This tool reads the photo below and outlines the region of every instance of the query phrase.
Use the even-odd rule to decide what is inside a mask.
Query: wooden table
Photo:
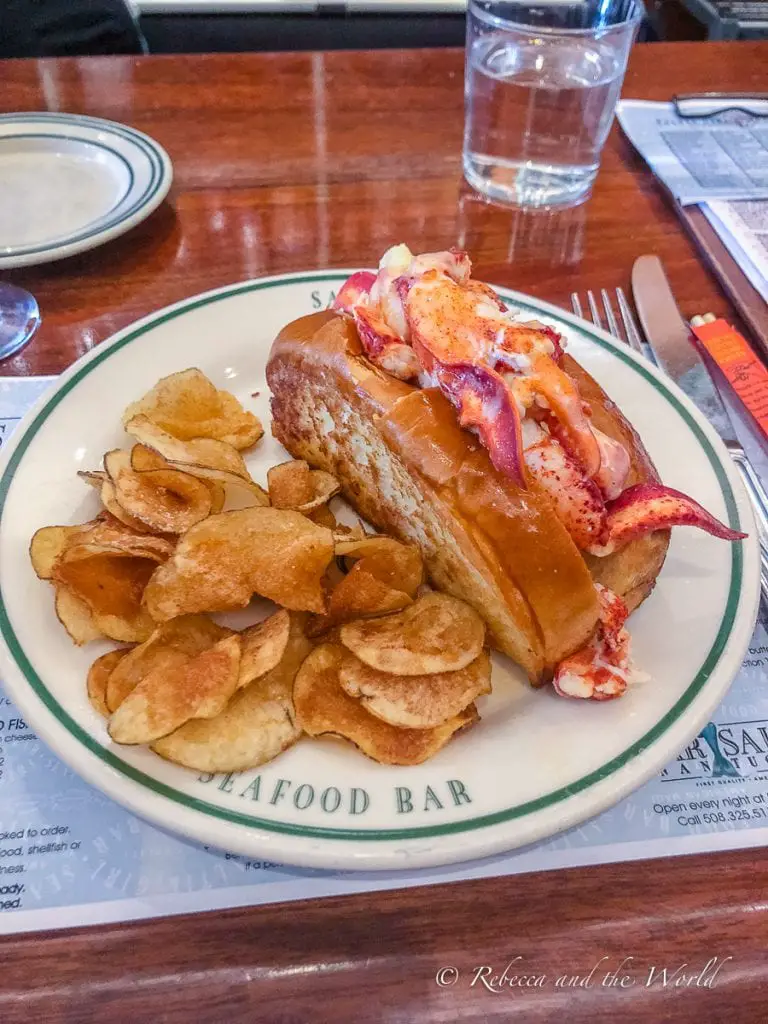
[[[111,117],[145,130],[166,146],[174,162],[175,183],[169,202],[135,232],[87,255],[5,275],[37,294],[45,324],[28,348],[0,366],[0,374],[56,373],[116,330],[143,314],[198,291],[262,274],[311,267],[368,265],[391,243],[404,240],[421,252],[458,244],[470,249],[480,276],[566,305],[570,291],[629,284],[630,263],[643,251],[663,258],[685,314],[730,311],[644,165],[614,129],[592,201],[580,209],[559,215],[509,213],[483,205],[460,184],[462,53],[455,50],[354,53],[97,59],[0,63],[0,110],[63,110]],[[760,850],[528,875],[433,888],[365,895],[0,941],[0,1022],[198,1022],[291,1024],[541,1021],[757,1021],[765,1018],[768,965],[768,857]],[[676,91],[767,89],[768,44],[654,44],[635,48],[624,94],[662,100]],[[585,974],[600,961],[645,977],[649,967],[701,967],[712,957],[732,957],[710,990],[597,984],[573,989],[503,987],[497,994],[470,983],[475,966],[488,964],[500,970],[517,955],[528,974]],[[462,973],[454,986],[436,985],[436,971],[450,965]]]

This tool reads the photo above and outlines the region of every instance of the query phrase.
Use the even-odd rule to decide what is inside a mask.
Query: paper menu
[[[177,913],[434,883],[610,861],[768,843],[768,631],[764,622],[757,627],[743,670],[714,719],[662,774],[619,805],[568,833],[509,855],[443,869],[393,873],[330,872],[290,869],[276,864],[229,855],[188,842],[141,821],[80,780],[45,747],[0,689],[0,934]],[[9,436],[22,413],[48,382],[23,380],[0,382],[0,438]]]
[[[49,376],[45,377],[0,378],[0,451],[25,412],[47,389],[55,378]]]

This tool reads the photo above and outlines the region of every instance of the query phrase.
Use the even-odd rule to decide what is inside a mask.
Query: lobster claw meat
[[[434,361],[433,371],[442,390],[451,398],[459,412],[459,422],[463,428],[476,429],[496,469],[524,487],[522,433],[519,413],[515,402],[503,378],[493,370],[473,364],[461,363],[447,365]]]
[[[547,494],[553,505],[556,513],[577,546],[583,551],[602,539],[607,517],[604,500],[596,483],[585,475],[580,465],[554,436],[542,435],[541,440],[526,447],[524,452],[525,464],[530,474]]]
[[[436,270],[446,275],[460,285],[465,285],[470,281],[471,262],[466,251],[453,247],[450,250],[413,256],[410,266],[410,274],[417,276],[431,270]]]
[[[368,296],[376,280],[376,273],[369,271],[359,271],[349,277],[339,291],[333,304],[333,308],[338,311],[350,314],[363,298]]]
[[[564,341],[563,336],[556,331],[552,327],[545,325],[541,325],[540,329],[549,339],[552,343],[553,347],[553,353],[552,358],[559,367],[561,365],[565,351],[564,346]]]
[[[388,373],[402,380],[407,380],[417,376],[420,369],[419,361],[412,347],[402,342],[400,338],[375,311],[364,305],[358,305],[352,311],[360,340],[369,358]]]
[[[593,432],[598,444],[600,455],[600,467],[593,479],[606,500],[612,500],[618,498],[623,491],[631,466],[630,456],[624,445],[605,434],[597,428],[593,428]]]
[[[333,306],[354,320],[364,351],[374,365],[404,381],[417,379],[421,387],[437,386],[456,407],[461,425],[476,432],[497,470],[525,490],[529,475],[547,492],[563,525],[579,549],[598,556],[608,555],[645,533],[680,525],[695,526],[719,538],[735,541],[746,536],[723,525],[690,497],[657,483],[642,483],[624,489],[632,464],[627,446],[601,432],[593,422],[591,407],[582,400],[578,384],[562,365],[563,340],[554,329],[538,321],[521,322],[510,315],[503,301],[490,286],[470,279],[471,264],[466,253],[458,249],[414,256],[405,244],[391,247],[383,256],[377,273],[360,270],[344,282]]]
[[[656,530],[679,526],[693,526],[721,539],[732,541],[744,539],[747,534],[730,529],[705,510],[699,503],[681,492],[658,483],[641,483],[628,488],[616,499],[607,505],[607,517],[601,542],[588,548],[590,553],[601,556],[607,555],[627,544],[634,537]]]
[[[628,610],[625,603],[616,593],[597,583],[596,588],[600,610],[597,628],[594,636],[590,642],[558,665],[553,681],[553,687],[560,696],[601,701],[619,698],[626,690],[632,670],[630,655],[630,635],[624,625],[628,616]]]
[[[592,478],[599,472],[601,461],[601,452],[584,407],[576,384],[557,364],[553,359],[547,356],[539,356],[533,360],[532,375],[535,390],[544,396],[559,424],[559,434],[569,449],[580,462],[587,476]]]
[[[506,313],[509,309],[493,288],[485,283],[478,281],[470,280],[463,286],[467,289],[482,298],[487,299],[494,311]]]

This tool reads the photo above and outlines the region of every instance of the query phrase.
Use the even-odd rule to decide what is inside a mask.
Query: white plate
[[[125,232],[144,220],[165,198],[172,180],[171,162],[165,150],[150,137],[130,127],[102,119],[70,114],[48,113],[21,113],[0,116],[0,269],[45,263],[91,249]]]
[[[343,271],[290,275],[227,287],[172,306],[123,331],[76,363],[26,417],[11,439],[0,480],[0,629],[6,645],[0,663],[9,694],[41,737],[81,776],[139,815],[201,841],[252,856],[313,867],[359,869],[429,866],[489,855],[551,835],[605,809],[664,767],[707,721],[739,667],[751,633],[757,605],[758,565],[754,536],[735,546],[691,529],[676,529],[655,593],[631,619],[637,662],[652,678],[615,702],[595,703],[558,699],[550,688],[533,691],[509,660],[495,658],[492,696],[479,701],[482,721],[424,765],[411,768],[379,766],[339,740],[304,740],[259,771],[209,777],[166,763],[147,749],[115,746],[85,696],[86,667],[107,645],[75,649],[56,620],[49,586],[35,578],[26,554],[31,535],[41,524],[82,522],[96,512],[96,498],[74,475],[78,469],[97,468],[103,451],[128,441],[118,425],[122,409],[166,374],[195,364],[269,423],[265,363],[272,338],[289,319],[327,305],[344,276]],[[513,306],[566,332],[573,352],[600,381],[639,430],[665,481],[689,494],[734,528],[754,528],[748,503],[721,443],[690,402],[650,367],[601,332],[546,304],[501,290]],[[268,433],[247,460],[256,478],[264,482],[267,467],[286,457]]]

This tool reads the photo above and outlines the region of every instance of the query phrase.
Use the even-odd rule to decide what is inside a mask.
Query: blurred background
[[[103,53],[162,53],[454,46],[464,45],[466,0],[0,0],[0,57],[29,57]],[[725,2],[714,0],[645,0],[647,16],[640,38],[676,40],[731,39],[768,37],[768,0]]]

